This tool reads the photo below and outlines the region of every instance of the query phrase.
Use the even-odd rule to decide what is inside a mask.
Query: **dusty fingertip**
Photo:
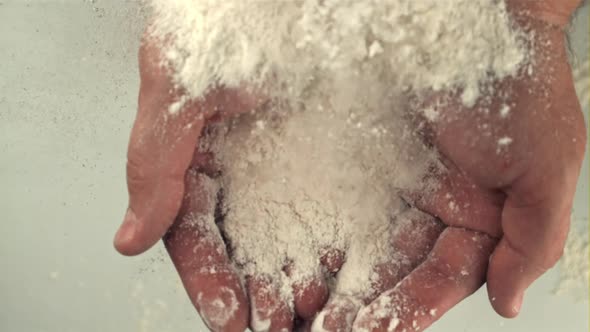
[[[350,331],[359,309],[362,307],[362,302],[351,296],[333,295],[328,302],[323,310],[318,314],[313,322],[312,331],[316,331],[320,332],[327,331]]]
[[[352,331],[364,332],[375,331],[383,331],[394,332],[403,331],[402,328],[405,328],[402,323],[399,317],[398,307],[397,307],[393,298],[390,293],[389,295],[382,295],[370,304],[359,309],[359,310],[352,326]],[[406,329],[406,331],[415,331],[417,326],[413,326],[412,329]]]
[[[250,301],[250,328],[255,332],[292,330],[293,324],[293,312],[287,303],[282,299],[276,284],[269,277],[256,277],[248,278],[246,283]]]
[[[337,273],[341,268],[345,261],[345,254],[341,250],[333,249],[326,249],[321,253],[320,262],[326,269],[329,272],[333,274]]]
[[[260,290],[255,294],[250,294],[250,327],[254,332],[258,332],[269,331],[272,323],[271,317],[273,308],[267,308],[264,310],[264,306],[259,303],[261,299],[257,298],[260,296]],[[252,292],[253,287],[249,287],[249,291]]]
[[[195,300],[195,304],[199,309],[203,322],[213,331],[220,331],[241,332],[246,330],[248,326],[248,311],[242,308],[243,304],[234,290],[228,287],[220,287],[214,295],[210,294],[198,293]]]
[[[316,277],[304,282],[298,283],[293,286],[294,294],[294,302],[295,310],[298,316],[305,320],[311,320],[324,306],[328,299],[329,292],[328,287],[324,279],[319,277]]]

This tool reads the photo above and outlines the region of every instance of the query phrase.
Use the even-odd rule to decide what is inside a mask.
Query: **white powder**
[[[433,91],[460,91],[465,106],[473,105],[491,81],[515,75],[526,58],[522,32],[513,30],[503,0],[299,0],[295,1],[193,0],[151,0],[155,14],[153,33],[167,42],[166,60],[175,80],[193,99],[202,96],[211,86],[250,87],[263,91],[272,101],[265,109],[215,126],[200,148],[214,150],[224,168],[220,181],[223,192],[223,230],[229,242],[232,258],[246,275],[267,275],[280,285],[284,299],[292,300],[290,284],[307,280],[324,272],[320,265],[320,256],[328,249],[338,249],[346,253],[346,260],[332,285],[332,292],[361,298],[368,295],[375,280],[373,269],[377,264],[399,260],[390,244],[397,227],[417,215],[399,197],[399,191],[429,186],[421,181],[437,162],[437,155],[424,145],[406,116],[410,109],[409,97]],[[437,121],[438,112],[423,109],[423,114],[431,121]],[[180,104],[170,108],[171,114],[180,111]],[[291,266],[289,275],[283,271],[286,265]],[[505,137],[498,145],[510,144]]]
[[[203,301],[203,294],[197,294],[196,302],[204,314],[203,319],[205,323],[208,327],[217,329],[226,325],[234,316],[239,306],[239,304],[234,291],[226,287],[220,287],[220,295],[229,300],[229,306],[225,304],[224,299],[220,298],[213,299],[212,301]]]
[[[388,326],[387,331],[390,332],[394,332],[397,327],[400,323],[400,320],[397,318],[393,318]]]
[[[498,141],[498,145],[501,146],[505,146],[510,145],[513,141],[513,139],[509,137],[505,136],[507,137],[501,137]]]
[[[288,82],[291,95],[296,95],[323,71],[322,75],[353,78],[364,73],[364,65],[377,64],[389,79],[388,84],[393,88],[412,88],[418,91],[463,89],[462,100],[470,106],[479,98],[481,85],[493,79],[514,75],[525,58],[523,34],[513,29],[503,1],[495,0],[362,0],[300,0],[286,1],[150,0],[155,13],[153,30],[156,35],[167,38],[170,45],[166,55],[175,75],[176,81],[194,97],[200,96],[214,83],[236,88],[245,82],[257,85],[273,81]]]
[[[508,105],[504,104],[500,109],[500,117],[505,118],[509,116],[511,108]]]

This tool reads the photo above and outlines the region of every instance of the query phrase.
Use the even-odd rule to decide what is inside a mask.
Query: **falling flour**
[[[400,197],[400,193],[419,189],[427,190],[435,185],[424,180],[438,165],[436,152],[423,144],[409,116],[413,97],[434,91],[458,91],[464,104],[473,105],[487,85],[494,80],[516,75],[526,58],[523,33],[514,29],[503,0],[337,0],[252,1],[236,0],[151,0],[155,15],[151,32],[166,42],[165,59],[176,83],[188,93],[188,98],[197,98],[216,86],[261,90],[271,100],[263,109],[214,126],[200,148],[214,151],[224,168],[219,181],[223,192],[223,221],[221,227],[229,245],[232,258],[244,275],[263,275],[271,278],[281,287],[283,298],[292,301],[291,286],[294,282],[303,282],[325,272],[320,263],[321,257],[335,249],[346,254],[345,262],[331,284],[331,292],[361,298],[369,293],[375,278],[374,268],[381,263],[399,260],[390,241],[398,226],[417,215]],[[168,110],[173,114],[182,109],[182,100]],[[428,119],[435,120],[438,114],[425,112]]]

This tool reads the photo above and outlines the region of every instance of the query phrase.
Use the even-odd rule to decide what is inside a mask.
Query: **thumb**
[[[570,188],[575,188],[575,180],[572,185],[572,176],[557,177],[564,181],[557,187],[541,182],[537,182],[537,193],[529,191],[527,195],[522,195],[517,192],[508,192],[502,215],[502,224],[504,235],[494,252],[490,261],[487,276],[487,284],[488,292],[492,306],[500,315],[509,318],[517,316],[520,311],[526,289],[557,262],[562,254],[569,228],[571,207],[573,198],[573,192]],[[539,189],[539,185],[546,186],[547,190]]]
[[[123,222],[116,235],[114,243],[117,250],[124,255],[136,255],[148,249],[160,239],[172,223],[180,207],[184,191],[184,175],[190,164],[197,141],[204,124],[203,116],[197,116],[201,108],[197,105],[186,105],[182,111],[172,114],[168,111],[171,105],[179,105],[183,99],[169,77],[165,68],[160,65],[159,47],[148,40],[143,41],[139,55],[141,82],[138,105],[138,112],[132,130],[128,149],[127,180],[129,195],[129,206]]]

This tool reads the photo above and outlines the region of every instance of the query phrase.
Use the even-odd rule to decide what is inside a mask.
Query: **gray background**
[[[123,216],[127,201],[124,170],[127,139],[135,110],[138,79],[136,64],[137,41],[142,24],[138,3],[112,0],[62,0],[32,1],[0,0],[0,209],[2,217],[0,224],[0,297],[0,331],[15,332],[121,331],[160,332],[205,331],[204,327],[194,312],[161,245],[139,258],[124,258],[116,254],[111,245],[112,236]],[[551,294],[559,274],[558,268],[545,276],[529,290],[521,316],[515,320],[502,320],[490,309],[484,289],[458,306],[429,330],[434,332],[549,331],[579,332],[588,330],[588,303],[571,294],[560,296]],[[575,219],[580,232],[586,232],[585,222],[588,218],[588,168],[587,161],[576,199]],[[586,8],[576,23],[572,47],[579,57],[588,57],[588,13]]]

